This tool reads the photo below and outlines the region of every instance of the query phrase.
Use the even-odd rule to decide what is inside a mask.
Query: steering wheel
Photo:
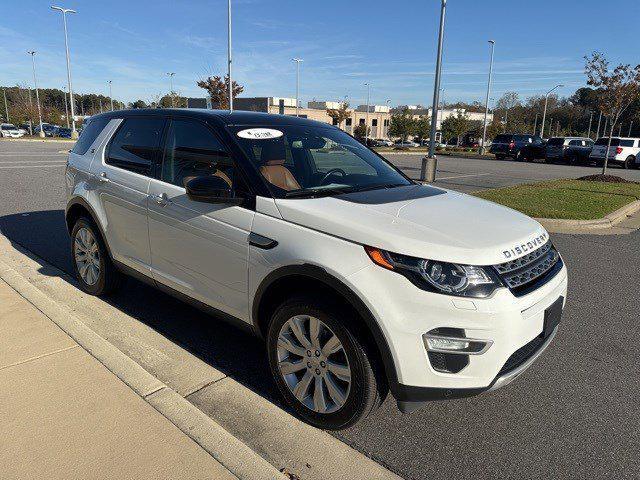
[[[325,175],[320,182],[320,185],[324,185],[327,180],[328,180],[330,176],[336,173],[340,173],[343,177],[346,176],[346,172],[340,168],[333,168],[328,171]]]

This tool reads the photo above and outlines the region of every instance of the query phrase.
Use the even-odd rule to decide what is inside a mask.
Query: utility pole
[[[534,123],[533,134],[535,137],[537,129],[537,124],[539,113],[536,113]]]
[[[549,136],[553,136],[553,118],[550,119],[549,132]]]
[[[233,92],[232,69],[232,28],[231,5],[231,0],[228,0],[228,84],[229,106],[229,111],[232,112],[233,110]]]
[[[299,58],[293,58],[292,61],[296,62],[296,117],[300,116],[299,115],[299,78],[300,80],[299,72],[300,64],[303,60]]]
[[[367,87],[367,100],[366,104],[365,125],[365,145],[368,145],[369,120],[370,98],[370,84],[368,83],[363,84]]]
[[[489,100],[492,78],[493,64],[494,58],[495,40],[489,40],[488,42],[491,46],[490,62],[489,71],[485,101],[485,111],[483,125],[483,133],[480,150],[479,152],[481,155],[485,153],[485,149],[487,128],[489,105]]]
[[[554,87],[545,94],[545,101],[543,115],[541,131],[542,133],[541,137],[544,138],[544,132],[546,116],[548,102],[548,98],[551,93],[558,88],[565,86],[561,84],[559,84]],[[552,129],[551,132],[552,134]]]
[[[6,91],[4,87],[3,88],[3,93],[5,109],[5,114],[7,123],[11,122],[10,121],[8,109],[8,105],[6,95]]]
[[[108,80],[107,82],[109,86],[109,95],[110,101],[111,111],[114,111],[114,107],[112,93],[112,80]]]
[[[175,106],[173,88],[173,78],[175,74],[175,72],[167,72],[167,76],[169,76],[170,82],[170,87],[171,105],[173,109]]]
[[[632,125],[633,127],[633,121],[631,121],[629,126],[628,137],[631,137]],[[6,97],[5,99],[5,105],[6,103]]]
[[[599,137],[600,133],[600,129],[602,116],[602,112],[600,112],[599,115],[597,127],[596,137],[596,141]]]
[[[66,87],[62,86],[64,98],[65,108],[65,116],[67,128],[70,128],[69,120],[69,116],[67,98],[66,91]]]
[[[51,6],[52,10],[57,10],[61,12],[63,16],[63,20],[65,40],[67,71],[69,94],[70,98],[69,99],[71,111],[72,123],[72,127],[71,138],[76,139],[78,138],[78,134],[75,123],[75,115],[72,83],[71,76],[70,57],[68,40],[68,36],[66,16],[67,13],[77,13],[75,10],[62,8],[57,6]]]
[[[36,94],[36,99],[38,112],[40,129],[39,134],[39,138],[44,138],[45,134],[43,130],[43,124],[42,119],[41,108],[39,100],[39,94],[38,90],[36,77],[35,60],[35,55],[36,51],[30,51],[28,52],[32,57],[33,76],[34,82],[34,86]]]
[[[591,112],[589,121],[588,130],[588,138],[592,138],[590,137],[592,124],[593,116],[593,112]]]
[[[435,181],[437,162],[435,155],[435,148],[437,125],[437,115],[439,100],[443,46],[446,9],[446,0],[441,0],[441,7],[437,54],[432,111],[433,112],[431,126],[429,153],[427,158],[423,158],[422,163],[420,180],[424,181],[428,179],[429,183]],[[429,174],[427,179],[427,169]]]

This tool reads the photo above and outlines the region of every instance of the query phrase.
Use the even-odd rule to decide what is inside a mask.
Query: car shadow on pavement
[[[127,278],[124,288],[102,300],[128,315],[140,321],[218,370],[277,405],[283,407],[277,396],[276,387],[272,382],[262,341],[249,333],[220,319],[199,310],[171,296],[132,278]],[[12,242],[68,274],[72,274],[70,244],[62,209],[21,213],[0,217],[0,232]],[[59,276],[56,270],[41,264],[40,273],[51,276]]]

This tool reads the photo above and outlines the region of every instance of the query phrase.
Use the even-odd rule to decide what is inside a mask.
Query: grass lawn
[[[553,181],[488,190],[474,193],[478,197],[498,203],[520,211],[532,217],[545,218],[555,218],[585,220],[601,218],[610,213],[640,198],[640,184],[634,183],[610,183],[563,179]]]

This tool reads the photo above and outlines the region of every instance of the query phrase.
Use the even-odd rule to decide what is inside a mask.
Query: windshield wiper
[[[358,192],[367,191],[381,189],[387,189],[399,187],[404,186],[408,186],[411,184],[397,183],[392,183],[388,184],[377,184],[361,187],[354,190]]]
[[[351,192],[355,190],[353,186],[339,186],[341,187],[327,188],[312,188],[290,191],[285,194],[285,198],[301,198],[305,197],[314,198],[331,195]]]

